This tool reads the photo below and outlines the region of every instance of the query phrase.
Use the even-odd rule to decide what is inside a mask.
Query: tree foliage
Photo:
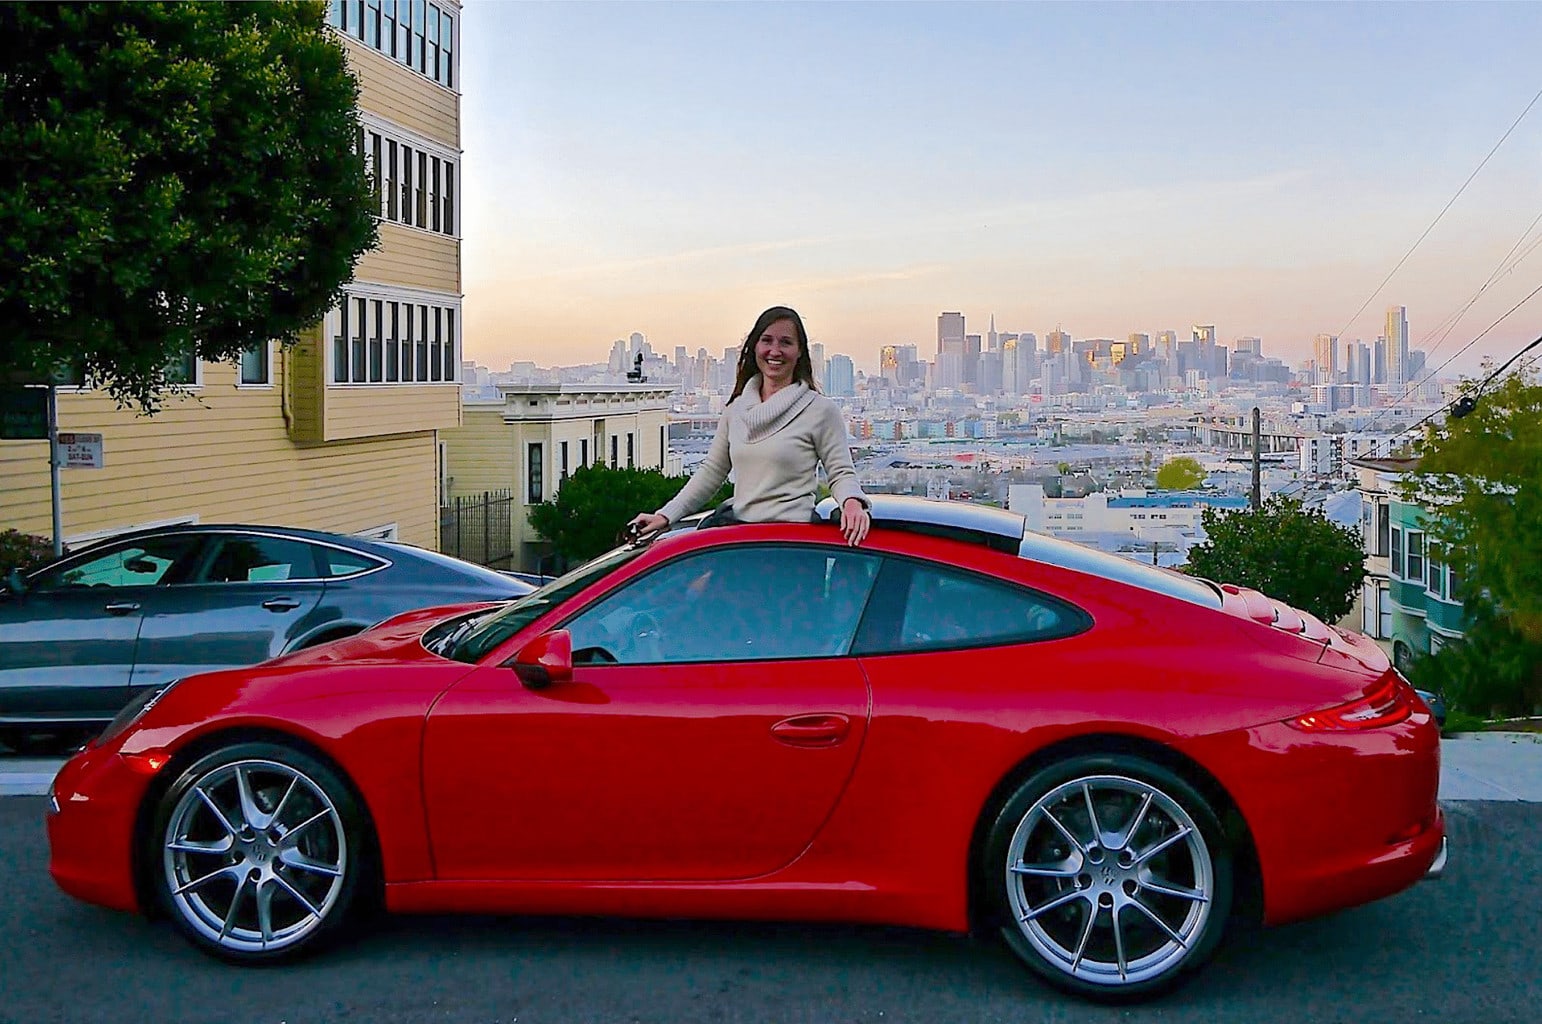
[[[1207,475],[1200,463],[1194,458],[1187,456],[1178,456],[1167,461],[1158,469],[1155,479],[1155,487],[1164,490],[1187,490],[1195,488],[1203,483]]]
[[[616,546],[618,536],[628,522],[640,512],[654,512],[676,495],[688,478],[668,476],[658,469],[616,468],[597,464],[577,469],[562,485],[555,498],[531,509],[529,519],[537,531],[552,543],[558,554],[571,563],[588,560]],[[707,505],[713,508],[731,494],[731,487],[725,484]]]
[[[24,573],[43,565],[53,560],[53,548],[51,539],[23,533],[13,528],[0,530],[0,578],[17,569]]]
[[[1429,426],[1418,448],[1419,468],[1402,479],[1402,497],[1423,507],[1432,559],[1448,564],[1463,582],[1459,594],[1470,623],[1466,640],[1445,646],[1420,671],[1447,692],[1454,705],[1473,712],[1529,713],[1542,704],[1542,516],[1542,385],[1517,372],[1486,388],[1471,413]]]
[[[375,245],[378,201],[355,149],[358,89],[340,42],[325,27],[325,3],[238,3],[190,1],[178,3],[33,3],[0,5],[0,334],[0,375],[44,379],[63,366],[83,373],[118,400],[152,412],[177,379],[167,371],[189,355],[212,361],[237,360],[242,350],[270,340],[291,342],[337,303],[359,257]]]
[[[1362,543],[1358,530],[1333,523],[1320,510],[1307,508],[1298,500],[1273,494],[1258,509],[1228,510],[1204,509],[1201,521],[1209,539],[1191,549],[1186,569],[1192,575],[1253,588],[1332,624],[1348,613],[1366,573]]]

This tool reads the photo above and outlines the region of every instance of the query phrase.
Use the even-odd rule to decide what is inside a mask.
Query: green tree
[[[1264,500],[1260,509],[1222,510],[1207,508],[1201,514],[1207,540],[1191,549],[1185,570],[1192,575],[1253,588],[1332,624],[1347,614],[1366,574],[1361,538],[1357,530],[1332,523],[1319,509],[1307,509],[1300,501],[1275,494]]]
[[[1164,490],[1187,490],[1195,488],[1203,483],[1207,475],[1200,463],[1194,458],[1187,456],[1178,456],[1167,461],[1158,469],[1155,479],[1155,487]]]
[[[577,469],[561,486],[555,498],[531,509],[529,519],[537,531],[552,543],[557,553],[570,563],[588,560],[616,546],[618,536],[628,522],[640,512],[656,510],[676,495],[688,478],[668,476],[658,469],[618,468],[598,464]],[[731,486],[725,484],[707,505],[711,509],[731,495]]]
[[[1422,677],[1444,691],[1455,706],[1477,713],[1530,713],[1542,705],[1542,509],[1542,387],[1526,375],[1515,372],[1483,391],[1472,410],[1429,426],[1418,448],[1419,466],[1401,480],[1402,497],[1423,507],[1432,560],[1448,564],[1462,583],[1458,594],[1470,621],[1465,640],[1444,647],[1419,670]]]
[[[7,3],[0,7],[0,254],[0,376],[42,379],[63,366],[82,371],[117,400],[152,413],[177,380],[174,367],[189,356],[216,361],[238,360],[242,350],[272,339],[290,344],[335,305],[360,256],[375,245],[378,203],[356,146],[358,88],[340,43],[325,26],[325,3],[227,3],[190,0],[179,3]]]
[[[54,559],[51,539],[22,533],[14,528],[0,530],[0,578],[15,570],[25,573]]]

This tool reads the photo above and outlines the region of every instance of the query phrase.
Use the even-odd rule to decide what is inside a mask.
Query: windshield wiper
[[[447,652],[452,651],[455,645],[477,625],[479,624],[484,616],[480,615],[472,615],[457,625],[449,632],[431,649],[432,653],[444,657],[450,656]]]

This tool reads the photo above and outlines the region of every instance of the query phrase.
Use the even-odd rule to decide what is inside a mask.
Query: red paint
[[[841,544],[828,526],[731,527],[669,536],[587,592],[548,612],[474,667],[430,655],[417,637],[454,610],[403,616],[356,638],[254,667],[185,680],[113,742],[80,753],[60,771],[49,829],[53,876],[68,893],[111,907],[137,909],[129,846],[141,802],[190,745],[236,728],[291,735],[334,761],[358,788],[380,839],[389,904],[396,910],[664,915],[883,922],[964,929],[971,840],[998,786],[1025,762],[1066,742],[1138,742],[1166,747],[1221,790],[1247,823],[1263,874],[1266,920],[1281,923],[1396,893],[1420,878],[1439,848],[1438,733],[1422,705],[1376,727],[1308,732],[1284,723],[1379,696],[1387,661],[1371,643],[1235,587],[1217,611],[949,540],[875,530],[863,550],[909,554],[1011,579],[1065,598],[1091,615],[1091,630],[1059,641],[975,650],[803,661],[671,666],[576,665],[558,635],[528,646],[600,592],[683,552],[747,539]],[[522,649],[553,676],[548,685],[525,685],[513,666]]]

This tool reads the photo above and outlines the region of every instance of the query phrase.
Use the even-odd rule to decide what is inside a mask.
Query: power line
[[[1484,388],[1499,376],[1526,352],[1542,344],[1542,335],[1515,352],[1504,364],[1481,380],[1472,389],[1438,408],[1400,432],[1399,436],[1404,436],[1439,416],[1460,406],[1466,406],[1458,415],[1465,415],[1473,409]],[[1542,284],[1529,295],[1483,332],[1485,334],[1521,305],[1542,290]],[[1481,334],[1456,354],[1455,358],[1481,338]],[[1363,457],[1374,458],[1379,456],[1374,445],[1371,452]],[[1389,446],[1397,438],[1389,438],[1386,442]]]
[[[1495,144],[1462,185],[1410,248],[1339,332],[1340,337],[1348,334],[1349,329],[1434,228],[1511,134],[1542,96],[1542,90],[1540,90]]]

